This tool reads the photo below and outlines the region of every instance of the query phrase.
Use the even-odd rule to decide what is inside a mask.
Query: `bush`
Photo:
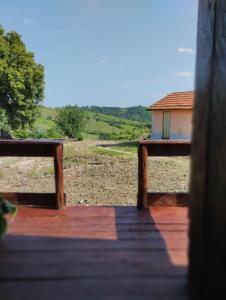
[[[87,119],[86,113],[81,109],[76,106],[66,106],[63,108],[59,109],[59,111],[55,121],[59,130],[63,135],[68,137],[71,138],[76,138],[80,140],[83,138],[81,134],[82,131],[85,126]]]
[[[15,130],[14,129],[13,133],[15,137],[16,138],[27,139],[31,137],[32,131],[29,129],[20,129],[22,128]]]
[[[63,138],[62,134],[60,133],[57,127],[53,127],[51,128],[47,130],[46,130],[45,134],[46,133],[47,138],[57,139],[59,138]]]
[[[120,140],[133,141],[137,140],[140,136],[146,136],[147,134],[147,132],[143,129],[134,129],[136,128],[132,129],[123,130],[119,132],[106,133],[102,133],[99,135],[99,139],[102,140]]]
[[[6,134],[7,134],[11,135],[12,133],[11,127],[10,127],[6,113],[6,111],[4,109],[0,108],[0,137],[2,137]]]
[[[78,133],[77,136],[78,141],[83,141],[84,138],[82,134],[80,133]]]
[[[59,132],[56,126],[47,130],[33,129],[35,130],[26,129],[22,129],[14,130],[14,135],[16,138],[29,139],[27,138],[40,139],[59,139],[64,137]]]

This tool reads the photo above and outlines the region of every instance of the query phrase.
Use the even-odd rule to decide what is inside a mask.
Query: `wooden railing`
[[[158,140],[143,140],[145,139],[139,141],[138,148],[138,184],[137,207],[140,208],[145,208],[151,205],[166,205],[170,206],[172,205],[183,206],[187,206],[188,202],[188,193],[158,193],[148,192],[148,156],[189,156],[191,152],[191,142],[189,141]]]
[[[63,175],[63,141],[59,140],[0,140],[0,156],[13,156],[24,157],[22,156],[31,157],[53,157],[54,161],[54,165],[55,185],[56,190],[55,193],[25,193],[11,192],[1,191],[0,194],[1,195],[12,202],[18,205],[44,207],[63,209],[65,202],[64,186]]]

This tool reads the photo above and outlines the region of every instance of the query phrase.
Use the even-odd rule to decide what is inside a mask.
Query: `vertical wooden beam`
[[[56,198],[57,209],[61,210],[62,209],[63,209],[65,203],[64,194],[64,190],[63,171],[63,145],[61,144],[59,144],[55,149],[54,161],[55,177]]]
[[[190,234],[190,242],[189,255],[190,259],[189,272],[189,283],[191,299],[226,299],[226,0],[199,0],[199,7],[196,76],[196,93],[193,122],[192,162],[191,181]]]
[[[148,206],[147,196],[147,192],[148,186],[147,188],[148,180],[148,175],[147,170],[148,170],[147,166],[148,162],[148,153],[147,146],[142,144],[139,144],[138,147],[138,188],[137,203],[137,207],[142,209],[143,208],[147,208]]]

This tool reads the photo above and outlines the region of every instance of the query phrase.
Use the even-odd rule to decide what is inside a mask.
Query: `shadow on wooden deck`
[[[186,299],[187,232],[187,209],[180,207],[155,207],[146,210],[140,211],[133,207],[70,207],[61,212],[53,210],[47,210],[27,208],[20,208],[16,220],[10,225],[9,232],[0,243],[0,284],[1,296],[3,300],[36,299],[118,299],[168,299]]]

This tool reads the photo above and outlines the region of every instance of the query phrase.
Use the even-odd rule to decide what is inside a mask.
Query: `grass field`
[[[55,123],[54,120],[57,115],[57,110],[54,108],[49,108],[42,106],[41,111],[41,116],[37,119],[35,123],[35,127],[39,130],[47,130],[52,128],[55,127]]]
[[[122,133],[132,132],[137,131],[142,133],[140,134],[148,134],[150,130],[146,127],[146,123],[115,117],[99,113],[90,112],[86,112],[88,117],[87,123],[83,131],[83,135],[84,139],[97,140],[101,134],[114,134],[119,135]],[[54,120],[57,115],[57,108],[52,108],[42,107],[41,116],[36,120],[35,125],[36,129],[41,131],[45,131],[56,127]]]
[[[120,143],[116,144],[111,147],[113,149],[127,152],[134,153],[136,154],[137,152],[137,143],[135,142],[123,142],[125,143]]]

